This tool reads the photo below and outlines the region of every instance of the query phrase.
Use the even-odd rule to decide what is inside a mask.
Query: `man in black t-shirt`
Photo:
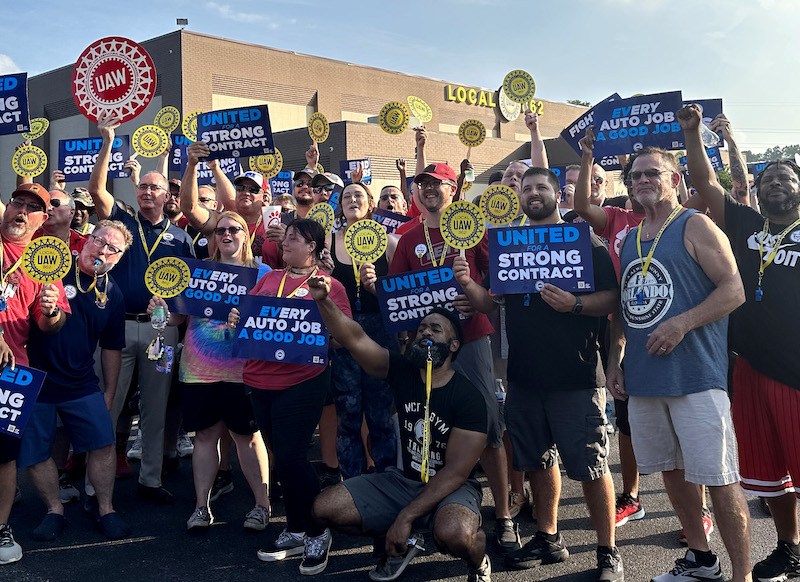
[[[362,475],[325,490],[317,497],[313,509],[315,518],[329,527],[352,534],[385,535],[385,549],[387,554],[370,573],[371,580],[391,580],[399,576],[420,547],[412,536],[412,528],[432,529],[435,542],[441,551],[467,560],[471,579],[489,582],[491,570],[489,559],[485,554],[485,536],[480,527],[481,488],[471,477],[473,469],[486,445],[487,423],[486,405],[483,396],[471,382],[452,368],[452,362],[464,342],[458,319],[445,309],[435,308],[420,323],[415,341],[407,348],[405,356],[389,351],[370,339],[357,323],[343,314],[328,297],[331,281],[326,277],[314,277],[308,283],[328,330],[353,356],[369,375],[386,380],[393,391],[399,418],[403,468],[391,468],[384,473]],[[429,393],[425,386],[427,361],[431,363]]]

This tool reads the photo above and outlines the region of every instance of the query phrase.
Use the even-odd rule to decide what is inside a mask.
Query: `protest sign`
[[[235,332],[234,356],[240,358],[254,359],[296,364],[327,365],[328,351],[328,335],[315,301],[308,300],[248,295],[240,298],[238,309],[240,313],[240,322]]]
[[[344,235],[344,242],[346,251],[356,265],[367,262],[373,263],[385,254],[388,241],[386,232],[379,223],[370,219],[362,219],[349,226]]]
[[[32,280],[47,284],[59,281],[68,273],[72,265],[72,255],[68,244],[56,236],[41,236],[29,242],[23,253],[21,268]]]
[[[387,234],[392,234],[403,224],[413,219],[411,217],[386,210],[377,208],[373,212],[372,218],[382,226],[386,230]]]
[[[58,141],[58,166],[64,174],[67,182],[80,181],[88,181],[97,158],[103,142],[102,138],[76,138]],[[123,169],[124,163],[130,158],[130,139],[128,135],[117,135],[112,143],[112,147],[108,170],[108,179],[119,178],[126,178],[129,174]]]
[[[12,167],[16,174],[23,177],[35,177],[41,174],[45,171],[47,164],[47,157],[45,153],[41,148],[31,145],[23,145],[16,150],[11,161]]]
[[[175,131],[181,123],[181,117],[180,112],[175,106],[168,106],[164,107],[156,113],[153,124],[160,128],[168,135]]]
[[[273,178],[268,179],[271,191],[271,196],[273,197],[284,194],[288,194],[293,195],[293,172],[289,171],[281,171]]]
[[[149,292],[156,296],[166,299],[174,297],[182,293],[187,287],[191,277],[191,273],[187,264],[183,259],[176,257],[163,257],[151,263],[147,268],[144,275],[145,284]]]
[[[27,140],[34,140],[43,136],[49,127],[49,120],[46,118],[32,118],[30,121],[30,131],[22,132],[22,136]]]
[[[718,148],[705,148],[707,156],[708,157],[715,172],[724,170],[724,166],[721,155]],[[679,163],[685,167],[687,166],[686,156],[681,156],[679,159]]]
[[[162,129],[155,125],[145,125],[138,128],[131,137],[131,144],[137,155],[147,158],[152,158],[157,157],[166,151],[169,147],[169,138],[167,133]]]
[[[378,122],[381,128],[387,133],[391,135],[397,135],[403,132],[407,127],[409,123],[411,114],[408,106],[403,102],[392,101],[385,104],[379,113]]]
[[[347,160],[343,160],[339,162],[340,168],[339,174],[342,178],[345,186],[352,183],[352,172],[360,166],[363,172],[363,174],[361,182],[366,185],[371,185],[371,163],[370,159],[366,158],[365,159]]]
[[[407,101],[411,114],[422,123],[427,123],[431,121],[433,115],[431,107],[422,99],[416,96],[408,96]]]
[[[325,115],[320,112],[316,112],[310,116],[307,126],[310,138],[316,143],[321,143],[328,139],[330,128],[329,123]]]
[[[330,236],[333,229],[335,219],[333,207],[327,202],[319,202],[311,207],[307,213],[306,218],[316,221],[322,225],[326,232],[326,236]]]
[[[560,187],[562,190],[566,185],[566,166],[551,166],[550,169],[559,179]]]
[[[518,215],[520,208],[519,200],[515,191],[511,188],[507,186],[499,184],[491,185],[483,194],[480,203],[480,207],[486,217],[487,221],[494,226],[502,226],[507,225]]]
[[[480,208],[471,202],[461,200],[449,204],[442,213],[440,220],[440,231],[445,243],[452,248],[463,251],[472,248],[480,243],[484,235],[486,218]]]
[[[248,161],[250,170],[259,173],[266,179],[272,178],[276,176],[282,171],[283,159],[281,152],[276,147],[273,153],[250,157]]]
[[[599,164],[604,170],[609,171],[622,170],[623,168],[619,160],[618,156],[614,155],[608,156],[603,156],[595,160],[595,163]]]
[[[480,120],[470,119],[461,123],[458,130],[458,135],[461,142],[469,148],[480,146],[484,141],[486,137],[486,129],[483,123]]]
[[[246,295],[256,284],[259,274],[259,269],[186,258],[182,259],[188,267],[191,274],[187,287],[179,294],[167,302],[170,311],[181,314],[205,317],[225,322],[231,309],[238,306],[241,296]]]
[[[491,289],[494,294],[515,294],[540,292],[546,282],[568,291],[588,292],[593,290],[594,284],[591,237],[588,223],[578,223],[490,229],[488,233]]]
[[[758,176],[766,167],[770,162],[763,162],[748,163],[747,166],[748,173],[753,174],[754,178]]]
[[[207,144],[210,152],[207,159],[235,158],[261,155],[274,153],[274,145],[267,105],[257,105],[248,107],[234,108],[203,113],[197,118],[197,135],[199,139]]]
[[[28,107],[27,84],[27,72],[0,76],[0,136],[25,132],[31,130]]]
[[[451,266],[443,266],[434,268],[381,277],[376,281],[376,291],[386,331],[391,334],[416,329],[423,318],[435,307],[440,306],[457,313],[452,301],[464,291],[455,279]]]
[[[187,148],[192,142],[189,138],[184,135],[178,134],[172,134],[172,141],[173,145],[172,147],[169,162],[169,171],[178,173],[183,176],[187,162]],[[236,158],[217,159],[219,167],[231,181],[242,172],[241,166]],[[202,161],[197,166],[198,185],[204,185],[215,184],[212,171],[208,166],[206,162]]]
[[[21,438],[47,373],[37,369],[18,365],[12,369],[8,364],[0,373],[0,433]]]
[[[702,110],[702,122],[704,125],[709,126],[715,117],[723,113],[722,98],[716,99],[686,100],[682,102],[683,107],[692,104],[696,104],[700,106]],[[719,143],[716,147],[723,147],[724,143],[722,132],[717,132]],[[686,149],[681,136],[680,145],[679,149]]]
[[[578,144],[580,139],[585,135],[586,128],[594,124],[594,115],[597,108],[602,104],[620,99],[619,93],[614,93],[587,111],[561,132],[561,136],[572,148],[579,156],[582,153]]]
[[[502,87],[506,95],[514,102],[522,104],[529,100],[535,93],[536,86],[532,76],[524,70],[513,70],[504,77]]]
[[[515,121],[521,113],[521,104],[510,99],[505,92],[502,86],[499,90],[498,106],[501,113],[507,121]]]
[[[181,124],[181,128],[184,136],[191,142],[197,141],[197,125],[199,116],[203,113],[198,110],[185,115]]]

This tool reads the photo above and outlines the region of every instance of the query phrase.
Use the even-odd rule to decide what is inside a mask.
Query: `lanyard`
[[[429,463],[431,439],[430,412],[430,408],[432,365],[432,358],[429,345],[426,366],[426,381],[425,385],[426,397],[426,401],[424,410],[422,454],[420,470],[421,476],[421,481],[426,484],[429,480]]]
[[[80,233],[80,234],[85,236],[87,233],[89,224],[88,222],[84,224]]]
[[[664,232],[669,225],[684,208],[679,204],[670,214],[658,232],[646,257],[642,257],[641,241],[642,225],[638,227],[636,241],[638,254],[641,266],[641,286],[637,296],[637,303],[641,305],[644,301],[643,289],[646,276],[656,248],[659,241]]]
[[[250,236],[249,241],[251,246],[253,245],[258,227],[260,226],[263,220],[263,215],[259,215],[258,221],[256,223],[253,231],[251,235]]]
[[[786,235],[796,228],[800,223],[800,218],[791,224],[778,235],[771,251],[764,258],[764,242],[769,235],[769,219],[765,218],[764,224],[761,238],[759,242],[759,254],[760,262],[758,274],[758,281],[755,296],[756,301],[760,302],[763,298],[763,291],[761,286],[764,273],[767,267],[771,265],[776,256],[782,242]]]
[[[78,262],[76,259],[75,264],[75,276],[77,289],[84,294],[94,290],[97,305],[101,306],[105,305],[107,298],[108,287],[107,274],[104,274],[100,277],[95,276],[92,282],[85,290],[81,288],[80,277],[80,272],[78,266]],[[101,293],[98,287],[98,281],[101,279],[105,279],[105,290]]]
[[[519,225],[520,227],[525,225],[527,221],[527,215],[523,215],[523,216],[521,220]]]
[[[141,242],[147,257],[148,265],[150,264],[152,256],[168,229],[171,223],[168,220],[164,229],[159,235],[151,248],[148,248],[143,229],[137,213],[135,218],[140,236]]]
[[[449,245],[445,243],[440,258],[438,266],[437,264],[437,260],[435,256],[434,250],[429,233],[429,229],[427,223],[423,221],[424,232],[427,245],[429,253],[431,258],[431,262],[433,267],[443,266],[447,254],[449,250]]]
[[[313,271],[309,275],[298,287],[286,296],[286,298],[292,298],[299,289],[308,282],[309,279],[316,275],[318,268],[314,267]],[[281,280],[277,293],[277,297],[281,299],[286,279],[290,271],[286,270]]]
[[[198,231],[198,232],[193,239],[192,243],[195,245],[202,234],[202,231]]]
[[[356,296],[355,305],[356,311],[361,311],[361,305],[360,294],[361,290],[360,275],[360,271],[356,261],[351,256],[353,270],[356,286]]]

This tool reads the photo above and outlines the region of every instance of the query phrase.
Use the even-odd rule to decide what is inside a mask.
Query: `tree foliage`
[[[782,159],[793,159],[795,154],[800,154],[800,144],[780,147],[782,146],[774,146],[766,150],[762,153],[754,153],[748,150],[744,150],[742,153],[745,157],[746,163],[751,163],[763,161],[772,161]]]
[[[567,103],[575,105],[587,107],[591,107],[591,103],[588,101],[586,101],[578,99],[570,99],[572,100],[567,100]]]

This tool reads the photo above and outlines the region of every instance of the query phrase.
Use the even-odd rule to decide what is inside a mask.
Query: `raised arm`
[[[607,218],[605,213],[600,207],[590,203],[592,172],[594,163],[593,150],[595,138],[592,126],[588,126],[584,136],[579,142],[582,151],[582,155],[579,176],[575,188],[573,203],[573,208],[583,219],[587,221],[596,232],[602,232],[607,227]]]
[[[216,185],[216,193],[218,204],[217,208],[221,211],[236,211],[236,193],[235,188],[228,177],[222,169],[218,160],[207,160],[206,165],[212,172]]]
[[[427,132],[425,126],[423,125],[414,129],[415,133],[416,149],[416,159],[415,176],[416,176],[422,173],[426,165],[425,160],[425,147],[427,139]]]
[[[719,114],[711,123],[710,128],[714,131],[721,131],[724,139],[728,147],[730,171],[733,183],[732,195],[737,201],[747,205],[752,206],[750,198],[747,165],[735,139],[731,123],[724,114]]]
[[[99,219],[108,219],[113,209],[114,198],[107,189],[108,168],[111,157],[111,152],[116,130],[120,124],[119,119],[112,116],[103,116],[98,118],[98,129],[103,141],[102,146],[98,155],[89,180],[88,189],[95,205],[95,210]]]
[[[461,286],[470,304],[478,311],[484,313],[488,313],[497,308],[497,305],[488,291],[472,279],[470,275],[470,269],[467,259],[461,256],[454,258],[453,269],[454,275],[456,279]]]
[[[405,199],[408,207],[412,203],[410,193],[408,187],[406,183],[406,163],[405,159],[396,159],[396,166],[398,170],[400,178],[400,189]]]
[[[199,204],[198,197],[197,168],[199,159],[208,155],[208,146],[202,142],[196,142],[187,147],[187,162],[181,183],[180,192],[180,208],[192,227],[202,231],[206,235],[211,234],[210,220],[211,216],[211,211]],[[210,225],[204,230],[207,224]]]
[[[530,150],[531,156],[532,166],[535,167],[549,168],[549,164],[546,150],[544,142],[540,134],[538,123],[538,114],[529,109],[525,111],[525,123],[530,132],[531,142]]]

